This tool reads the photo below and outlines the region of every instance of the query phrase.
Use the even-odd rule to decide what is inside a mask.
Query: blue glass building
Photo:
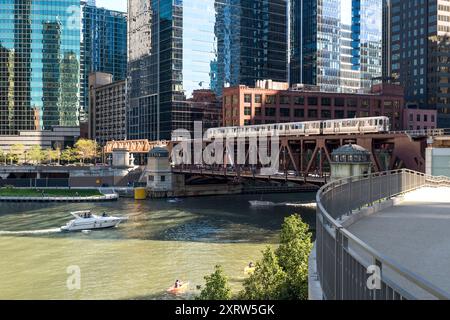
[[[81,107],[84,111],[88,110],[89,87],[88,86],[89,74],[93,72],[105,72],[113,75],[113,81],[118,81],[126,79],[127,69],[127,20],[126,13],[96,7],[95,4],[91,5],[82,2],[82,27],[81,50]]]
[[[351,92],[368,91],[372,84],[372,79],[382,77],[382,0],[291,0],[291,43],[290,66],[290,80],[291,84],[301,83],[319,86],[321,90],[335,92]]]
[[[288,72],[287,61],[287,28],[287,0],[192,0],[188,1],[174,0],[130,0],[128,4],[129,24],[129,88],[128,139],[146,138],[151,140],[170,139],[172,131],[179,128],[192,130],[193,110],[202,103],[195,100],[195,92],[209,90],[216,97],[220,97],[224,86],[233,85],[255,85],[256,80],[269,79],[276,81],[287,81]]]
[[[0,0],[0,135],[14,135],[20,130],[35,130],[48,129],[55,125],[68,126],[78,126],[79,98],[80,36],[80,0]]]

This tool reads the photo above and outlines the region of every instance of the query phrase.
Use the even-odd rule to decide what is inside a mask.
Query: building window
[[[420,122],[421,120],[421,115],[419,114],[417,114],[416,121]]]
[[[255,116],[261,116],[262,114],[262,109],[261,107],[257,107],[256,109],[255,107]]]
[[[251,94],[245,94],[244,97],[244,102],[247,103],[251,103],[251,98],[252,98]]]
[[[290,103],[290,97],[288,96],[281,96],[280,99],[280,104],[287,105],[291,104]]]
[[[336,110],[335,113],[335,118],[338,119],[343,119],[345,117],[344,112],[343,110]]]
[[[308,105],[311,106],[317,106],[318,102],[318,98],[316,97],[308,97]]]
[[[357,107],[357,100],[355,99],[348,99],[347,102],[347,106],[350,107]]]
[[[409,121],[412,122],[413,120],[413,114],[409,114]]]
[[[425,114],[424,117],[424,122],[428,122],[428,115]]]
[[[267,95],[265,100],[266,104],[274,104],[275,102],[275,96],[273,95]]]
[[[153,182],[154,180],[154,176],[153,175],[149,175],[148,180],[149,178],[149,181]]]
[[[270,117],[275,117],[276,115],[276,109],[274,108],[266,108],[265,111],[265,116]]]
[[[324,119],[330,119],[331,117],[331,111],[329,110],[322,110],[321,113],[321,118]]]
[[[322,106],[331,106],[331,98],[327,98],[325,97],[321,99],[321,102]]]
[[[343,98],[335,98],[335,104],[333,104],[337,107],[344,107],[345,105],[345,99]]]
[[[237,95],[233,95],[233,103],[232,101],[233,105],[237,105],[239,102],[238,96]]]
[[[251,120],[244,120],[244,125],[246,126],[251,125]]]
[[[290,117],[290,109],[288,108],[281,108],[280,111],[280,116],[283,117]]]
[[[294,117],[297,118],[304,118],[304,110],[302,109],[294,109]]]
[[[370,100],[366,99],[363,99],[361,103],[361,106],[365,108],[368,108],[370,105]]]
[[[244,115],[247,116],[251,116],[251,107],[245,107],[244,110]]]
[[[261,94],[257,94],[256,96],[255,94],[255,103],[262,103],[262,96]]]
[[[348,113],[348,118],[355,118],[356,116],[356,111],[348,111],[347,115]]]
[[[308,110],[308,118],[316,118],[318,117],[318,113],[316,109],[315,111],[314,109],[312,110]]]
[[[433,115],[431,115],[431,122],[435,122],[435,116]]]
[[[161,176],[161,182],[165,182],[166,181],[166,177],[165,176]]]
[[[304,105],[305,99],[303,96],[295,96],[294,99],[294,104],[297,105]]]

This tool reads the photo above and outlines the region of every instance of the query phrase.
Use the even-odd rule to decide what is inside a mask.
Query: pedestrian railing
[[[323,293],[325,299],[336,300],[392,300],[415,299],[419,296],[434,299],[449,299],[450,295],[413,272],[373,249],[342,226],[341,222],[344,218],[365,207],[370,207],[377,203],[426,186],[450,186],[450,179],[446,177],[432,177],[416,172],[408,170],[398,170],[389,172],[379,173],[345,179],[332,182],[321,188],[317,195],[316,256],[318,274]]]

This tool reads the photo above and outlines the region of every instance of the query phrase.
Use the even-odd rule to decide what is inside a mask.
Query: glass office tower
[[[180,128],[192,130],[193,110],[205,102],[198,102],[194,95],[199,92],[217,102],[222,93],[223,86],[246,85],[254,86],[256,81],[262,79],[271,79],[275,81],[287,81],[287,0],[198,0],[194,1],[168,0],[129,0],[129,93],[128,137],[132,139],[146,138],[151,140],[170,139],[172,130]],[[217,107],[219,114],[221,107],[219,103]]]
[[[290,84],[302,83],[320,86],[320,90],[334,92],[352,92],[369,91],[372,84],[372,79],[381,77],[382,71],[382,0],[291,0],[291,28]]]
[[[20,130],[37,130],[48,129],[55,125],[68,126],[78,125],[79,100],[80,31],[80,23],[79,0],[1,0],[0,5],[0,135],[14,135]]]
[[[89,110],[88,106],[89,90],[88,86],[89,74],[93,72],[105,72],[113,75],[113,81],[118,81],[126,79],[127,69],[127,18],[126,13],[110,10],[103,8],[98,8],[93,4],[82,3],[82,24],[81,47],[81,108],[85,111]]]

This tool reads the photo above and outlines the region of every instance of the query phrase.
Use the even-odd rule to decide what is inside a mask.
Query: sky
[[[98,7],[103,7],[114,10],[126,12],[127,10],[127,0],[96,0],[96,3]]]

